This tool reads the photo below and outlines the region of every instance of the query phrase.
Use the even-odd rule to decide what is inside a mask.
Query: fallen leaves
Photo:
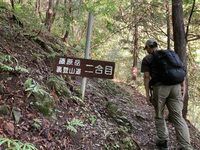
[[[10,135],[14,135],[14,131],[15,129],[14,124],[10,122],[7,122],[3,124],[3,129]]]
[[[21,116],[21,112],[15,109],[12,110],[14,118],[16,123],[20,123],[19,122]]]

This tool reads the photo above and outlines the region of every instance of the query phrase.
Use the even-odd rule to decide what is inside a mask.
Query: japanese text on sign
[[[61,57],[59,56],[55,58],[54,73],[59,74],[77,75],[78,76],[92,77],[107,78],[112,79],[114,75],[115,62],[100,61],[85,59],[76,58],[70,57]]]

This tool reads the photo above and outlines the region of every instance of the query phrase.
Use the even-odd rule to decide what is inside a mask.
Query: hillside
[[[132,87],[123,83],[94,78],[88,79],[85,97],[83,101],[79,98],[80,94],[81,77],[56,76],[52,73],[54,56],[57,55],[71,55],[74,53],[66,48],[65,44],[46,33],[42,33],[37,36],[29,34],[18,29],[16,24],[4,17],[0,17],[0,68],[0,137],[14,140],[18,140],[24,143],[28,142],[34,144],[39,150],[100,150],[104,149],[115,150],[141,150],[152,150],[156,149],[154,141],[156,137],[153,114],[154,114],[153,108],[149,106],[145,103],[145,97],[139,93]],[[196,150],[200,149],[200,134],[192,125],[188,120],[188,125],[190,129],[192,144]],[[173,125],[168,122],[168,125],[171,137],[169,142],[170,150],[176,150],[175,134]],[[7,144],[3,144],[0,148],[0,150],[4,150]],[[73,119],[77,119],[75,123],[72,124]]]

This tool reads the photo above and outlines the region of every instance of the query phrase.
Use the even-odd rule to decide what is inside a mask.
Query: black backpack
[[[154,51],[152,54],[154,58],[155,63],[158,70],[158,71],[157,75],[150,80],[150,86],[153,86],[155,83],[160,82],[165,85],[173,85],[178,84],[183,82],[186,75],[186,70],[183,64],[179,58],[179,56],[172,50],[157,50],[159,51]]]

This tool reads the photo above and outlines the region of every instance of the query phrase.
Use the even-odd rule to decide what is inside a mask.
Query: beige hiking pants
[[[190,138],[188,126],[182,116],[183,103],[181,91],[181,86],[182,85],[179,84],[175,85],[169,85],[171,86],[162,85],[154,86],[153,91],[153,103],[155,110],[155,122],[157,133],[158,139],[161,141],[168,140],[169,138],[168,131],[165,120],[164,115],[164,111],[165,105],[167,106],[169,113],[170,118],[172,121],[174,125],[176,133],[176,137],[179,147],[185,150],[192,150],[192,147],[190,143]]]

